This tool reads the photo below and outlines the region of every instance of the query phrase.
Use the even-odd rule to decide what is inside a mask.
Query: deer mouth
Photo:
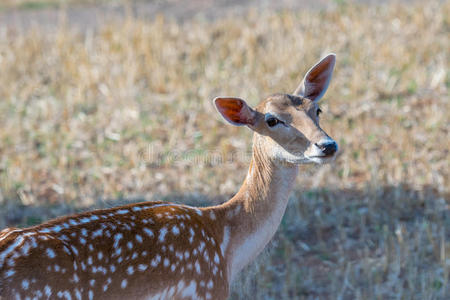
[[[330,154],[317,155],[311,156],[306,156],[309,158],[319,158],[321,159],[334,158],[336,153],[332,153]]]
[[[334,153],[314,153],[313,155],[309,155],[305,154],[305,156],[309,161],[314,163],[323,164],[328,163],[334,160],[337,152],[332,152]]]
[[[333,155],[328,155],[324,156],[311,156],[306,158],[310,161],[308,162],[319,164],[325,164],[330,162],[334,160],[335,156]]]

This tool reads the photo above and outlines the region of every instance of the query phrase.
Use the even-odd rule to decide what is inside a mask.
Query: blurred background
[[[247,172],[251,147],[251,131],[224,124],[212,105],[214,96],[227,95],[242,97],[253,105],[275,92],[292,92],[310,66],[328,52],[337,53],[337,63],[333,79],[321,105],[323,112],[321,126],[339,143],[340,152],[334,164],[302,167],[285,216],[273,241],[256,262],[247,268],[233,286],[231,299],[448,299],[450,263],[450,116],[449,107],[450,1],[388,1],[306,0],[260,1],[162,0],[158,1],[20,0],[3,0],[0,5],[0,228],[11,226],[31,226],[61,215],[142,200],[159,200],[201,205],[217,204],[227,200],[237,191]]]

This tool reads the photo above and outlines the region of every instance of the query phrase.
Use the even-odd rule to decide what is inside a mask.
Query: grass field
[[[293,91],[306,70],[326,52],[337,53],[335,76],[322,104],[322,127],[339,142],[340,152],[334,164],[319,166],[304,166],[279,231],[267,251],[248,267],[234,285],[231,299],[448,299],[450,267],[450,105],[448,93],[450,86],[450,1],[436,1],[375,6],[351,5],[339,0],[331,9],[298,12],[249,11],[245,18],[231,16],[210,21],[197,18],[180,23],[161,17],[148,21],[130,19],[104,24],[99,29],[78,32],[65,25],[51,33],[37,28],[22,32],[0,29],[0,227],[33,225],[59,215],[132,201],[160,199],[199,205],[217,204],[231,197],[245,177],[251,143],[251,131],[224,125],[212,105],[212,99],[219,95],[238,95],[254,105],[271,93]]]
[[[58,7],[62,5],[79,5],[101,3],[116,3],[120,4],[122,2],[126,2],[123,0],[3,0],[0,4],[0,9],[20,9],[31,10],[53,8]],[[135,1],[137,0],[129,0],[129,2]]]

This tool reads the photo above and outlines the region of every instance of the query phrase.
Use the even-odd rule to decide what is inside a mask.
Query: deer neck
[[[238,272],[258,255],[272,238],[276,231],[283,217],[288,201],[289,194],[292,189],[298,170],[297,165],[284,165],[270,160],[265,154],[266,152],[260,143],[261,139],[255,135],[252,158],[247,176],[238,193],[222,206],[225,223],[224,241],[228,241],[224,252],[228,262],[229,278],[232,280]]]

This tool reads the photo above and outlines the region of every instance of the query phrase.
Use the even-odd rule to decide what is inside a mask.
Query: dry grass
[[[107,3],[120,4],[126,1],[137,1],[135,0],[2,0],[0,4],[0,10],[3,9],[40,9],[53,8],[62,6],[67,5],[92,4]]]
[[[250,12],[246,18],[227,18],[213,21],[193,20],[181,24],[159,18],[152,22],[127,20],[122,23],[106,24],[97,31],[79,33],[63,26],[52,34],[37,29],[21,34],[0,28],[0,206],[0,226],[34,224],[56,215],[84,209],[114,205],[105,199],[163,198],[167,200],[201,204],[223,202],[236,191],[244,177],[248,161],[245,154],[250,148],[250,131],[223,125],[210,103],[216,95],[237,95],[254,104],[270,93],[292,91],[307,68],[326,52],[337,52],[338,61],[335,76],[323,102],[322,126],[340,143],[341,154],[333,165],[304,167],[281,227],[269,251],[245,272],[233,287],[232,299],[292,299],[296,298],[377,299],[444,299],[449,296],[450,246],[449,188],[450,184],[449,131],[449,52],[450,2],[431,1],[424,4],[393,4],[376,7],[342,5],[327,11],[281,12]],[[228,158],[218,163],[217,157]]]

